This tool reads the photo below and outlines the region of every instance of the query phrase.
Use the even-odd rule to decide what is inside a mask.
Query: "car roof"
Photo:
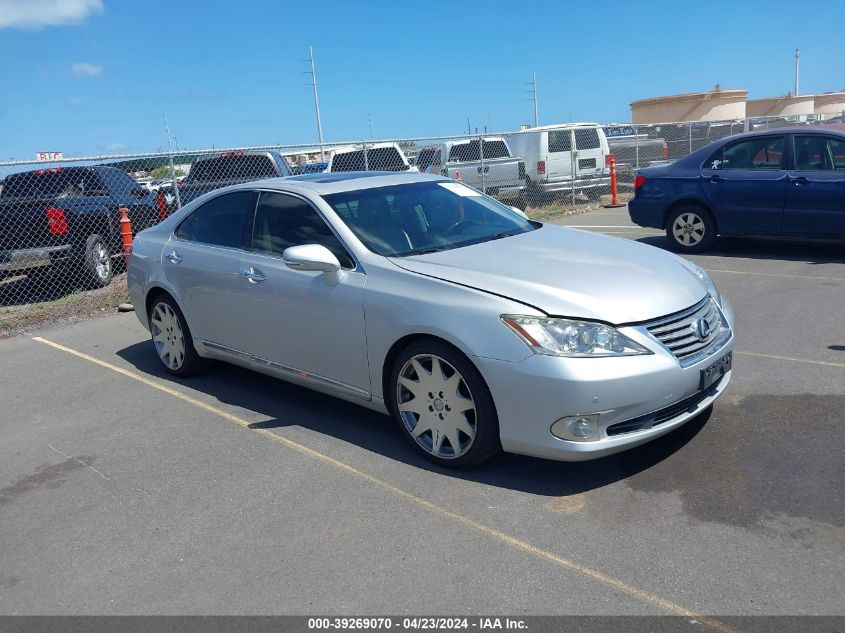
[[[790,127],[774,128],[763,130],[758,130],[726,137],[722,140],[730,141],[764,135],[797,134],[807,135],[822,134],[833,134],[842,136],[845,132],[845,126],[832,125],[812,126],[794,126]]]
[[[584,122],[576,122],[574,123],[568,123],[554,124],[532,127],[516,132],[515,134],[532,132],[573,128],[586,127],[604,127],[598,123]]]
[[[444,180],[443,176],[435,175],[421,174],[414,172],[369,171],[371,172],[336,172],[300,175],[281,178],[274,178],[255,181],[246,184],[244,188],[253,187],[283,190],[299,188],[307,189],[319,195],[323,195],[348,191],[421,182],[435,182]]]

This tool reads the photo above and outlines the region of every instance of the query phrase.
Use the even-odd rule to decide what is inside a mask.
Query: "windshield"
[[[451,181],[414,183],[331,194],[323,197],[367,248],[383,256],[403,256],[432,252],[465,246],[535,230],[531,222],[504,205],[464,185]]]

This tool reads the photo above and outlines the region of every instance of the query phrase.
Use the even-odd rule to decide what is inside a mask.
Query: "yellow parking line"
[[[640,589],[627,582],[568,559],[445,508],[318,451],[265,429],[251,429],[247,420],[141,375],[39,336],[31,339],[98,365],[151,387],[224,419],[307,456],[332,466],[440,516],[444,517],[502,543],[568,570],[575,572],[628,595],[635,599],[671,614],[692,619],[713,630],[722,633],[735,633],[735,629],[720,621],[703,616],[667,599]]]
[[[845,368],[845,363],[840,363],[829,361],[824,361],[791,357],[743,351],[734,351],[735,354],[780,360],[800,363],[813,364],[843,368]]]
[[[756,272],[718,269],[712,269],[705,267],[708,273],[717,273],[736,274],[758,276],[765,276],[789,278],[802,279],[810,279],[845,282],[845,278],[808,275],[799,275],[780,273]]]

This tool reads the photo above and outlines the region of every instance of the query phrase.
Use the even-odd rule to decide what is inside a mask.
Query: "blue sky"
[[[220,2],[194,0],[130,2],[126,0],[0,0],[0,159],[31,159],[38,150],[58,150],[70,155],[152,151],[167,145],[162,115],[166,110],[180,149],[280,143],[310,143],[316,139],[312,95],[304,61],[309,44],[314,45],[325,140],[369,139],[369,114],[376,138],[461,133],[469,117],[473,128],[491,123],[495,130],[513,129],[534,119],[526,82],[537,72],[541,124],[573,120],[628,121],[630,101],[651,96],[709,89],[718,82],[725,88],[747,88],[752,98],[783,94],[792,89],[793,49],[801,48],[801,93],[821,92],[845,88],[845,3],[827,2],[797,18],[793,2],[569,2],[505,2],[497,0],[449,2],[257,1]]]

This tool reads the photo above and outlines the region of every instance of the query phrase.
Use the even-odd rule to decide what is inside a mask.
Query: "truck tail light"
[[[647,181],[646,177],[641,175],[637,175],[635,179],[634,186],[634,190],[636,191]]]
[[[610,165],[612,161],[612,154],[606,154],[604,158],[605,158],[605,167],[610,167]]]
[[[48,228],[51,235],[55,235],[66,234],[68,231],[68,225],[64,209],[51,207],[45,210]]]
[[[159,218],[162,220],[166,219],[167,215],[167,205],[165,197],[163,193],[159,191],[156,196],[156,206]]]
[[[663,140],[662,155],[665,159],[669,157],[669,151],[667,141],[666,143],[665,139]]]
[[[546,165],[545,161],[537,161],[537,173],[541,175],[545,174],[546,170]]]

